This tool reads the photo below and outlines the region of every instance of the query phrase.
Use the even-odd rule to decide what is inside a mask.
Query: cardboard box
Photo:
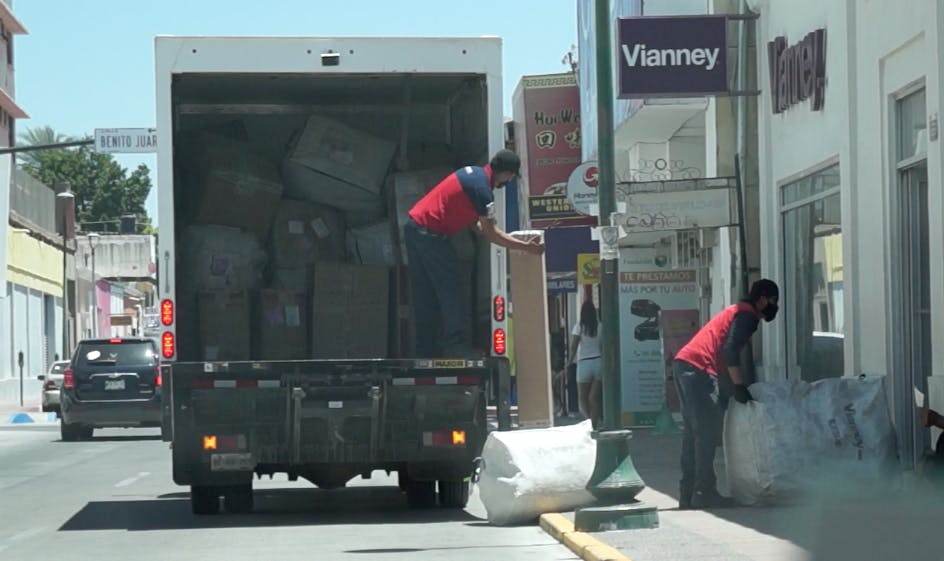
[[[372,265],[381,265],[392,267],[396,265],[396,258],[394,254],[394,249],[391,237],[391,230],[390,223],[386,220],[369,226],[349,229],[346,237],[347,243],[348,261],[355,264]]]
[[[293,140],[287,157],[283,163],[283,176],[286,182],[287,193],[293,197],[315,203],[330,205],[341,210],[364,213],[378,212],[382,215],[384,205],[381,195],[381,188],[396,149],[396,144],[350,127],[337,121],[314,115],[309,118],[304,129]]]
[[[312,342],[311,357],[320,359],[337,358],[387,358],[389,335],[389,280],[390,270],[386,267],[379,266],[320,263],[314,267],[312,290]]]
[[[196,182],[195,189],[199,200],[194,217],[194,223],[236,227],[254,233],[263,244],[267,238],[272,221],[282,196],[283,189],[278,168],[274,163],[256,153],[249,144],[213,135],[204,135],[205,141],[192,172]]]
[[[509,254],[510,287],[513,300],[515,336],[514,341],[514,354],[519,402],[518,407],[520,428],[544,428],[553,426],[553,412],[550,380],[551,366],[544,255],[536,255],[513,249]],[[544,235],[540,231],[512,232],[517,239],[529,239],[535,234]]]
[[[214,361],[240,361],[249,360],[251,347],[250,334],[250,293],[246,291],[236,291],[220,290],[198,292],[197,300],[199,329],[199,360]]]
[[[307,291],[311,285],[312,273],[311,265],[306,267],[286,268],[278,268],[273,271],[271,281],[268,287],[274,289],[282,289]]]
[[[305,291],[265,289],[258,292],[256,303],[256,315],[254,329],[256,338],[255,360],[303,360],[308,358],[308,345],[309,333],[308,329],[307,298]]]
[[[281,201],[276,212],[269,238],[270,256],[274,266],[280,268],[296,268],[308,266],[318,261],[343,261],[345,256],[345,232],[340,214],[337,210],[323,206],[285,199]]]

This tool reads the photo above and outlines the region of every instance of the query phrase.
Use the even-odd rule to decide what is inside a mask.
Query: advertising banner
[[[522,159],[522,179],[528,198],[528,214],[532,228],[548,228],[563,222],[567,225],[594,224],[594,219],[582,216],[576,212],[567,196],[567,182],[572,171],[581,161],[580,99],[575,75],[570,73],[524,76],[516,89],[513,102],[516,144]]]
[[[679,270],[656,266],[658,254],[655,249],[621,249],[619,278],[622,397],[624,422],[631,426],[652,426],[666,399],[666,365],[661,316],[666,312],[698,310],[696,270]]]

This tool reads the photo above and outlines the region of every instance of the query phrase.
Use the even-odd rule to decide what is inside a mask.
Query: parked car
[[[54,412],[60,415],[60,389],[62,382],[65,368],[70,364],[70,361],[56,361],[51,364],[48,372],[44,375],[40,375],[38,379],[43,382],[42,397],[41,403],[43,412]]]
[[[150,338],[112,338],[81,341],[63,375],[62,389],[60,393],[61,409],[61,435],[63,442],[90,439],[95,428],[116,427],[161,427],[161,387],[160,364],[156,343]]]

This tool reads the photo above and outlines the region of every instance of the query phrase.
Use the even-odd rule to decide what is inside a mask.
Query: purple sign
[[[618,19],[618,38],[619,98],[674,97],[695,97],[728,93],[727,54],[727,18],[723,15],[696,15],[692,16],[636,17]]]

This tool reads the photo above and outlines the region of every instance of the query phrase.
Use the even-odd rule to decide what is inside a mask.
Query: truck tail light
[[[443,446],[465,446],[467,442],[466,439],[466,432],[463,430],[440,430],[442,431],[423,432],[423,442],[425,446],[432,446],[436,447]]]
[[[505,300],[501,295],[496,295],[493,299],[493,317],[496,322],[501,322],[505,320],[506,311]]]
[[[174,314],[175,310],[173,301],[169,299],[166,299],[161,302],[160,309],[160,317],[162,325],[169,326],[173,324],[174,320]]]
[[[504,329],[499,328],[494,330],[493,335],[493,349],[496,355],[504,355],[506,352],[506,334]]]
[[[169,359],[175,355],[176,350],[175,337],[173,333],[169,332],[163,332],[161,339],[161,348],[163,357]]]
[[[64,370],[63,383],[64,388],[69,389],[74,389],[75,385],[74,371],[70,366]]]

